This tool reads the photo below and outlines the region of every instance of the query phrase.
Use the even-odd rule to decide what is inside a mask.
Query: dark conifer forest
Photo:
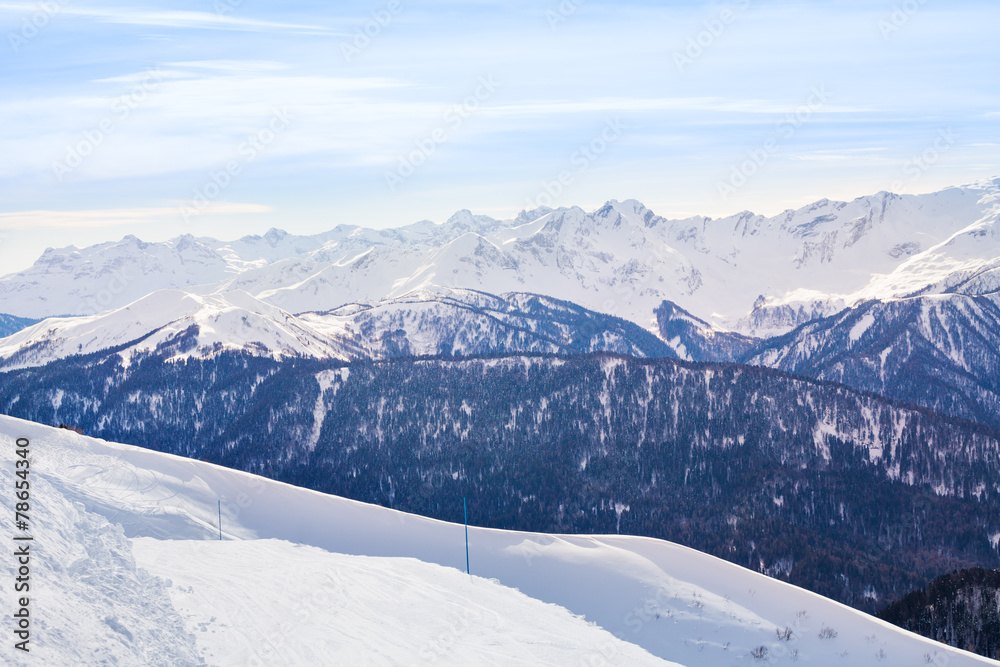
[[[990,537],[1000,532],[1000,433],[976,424],[833,384],[735,364],[698,364],[607,355],[405,359],[345,364],[294,359],[278,362],[242,353],[223,353],[209,359],[168,362],[153,354],[123,367],[116,355],[79,358],[46,367],[7,372],[0,383],[0,411],[39,422],[75,425],[91,435],[211,461],[321,491],[448,520],[460,520],[461,498],[468,497],[471,523],[490,527],[562,533],[622,533],[664,538],[702,550],[872,612],[945,572],[972,567],[1000,568],[1000,557]]]

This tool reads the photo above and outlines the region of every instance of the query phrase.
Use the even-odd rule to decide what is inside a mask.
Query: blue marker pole
[[[467,505],[466,500],[463,496],[463,507],[465,519],[465,537],[466,545],[467,567],[467,574],[471,575],[469,564],[469,556],[468,533],[468,524]]]

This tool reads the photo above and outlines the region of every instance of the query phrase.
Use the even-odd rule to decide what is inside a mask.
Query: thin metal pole
[[[219,526],[219,538],[220,542],[222,540],[221,519],[221,500],[219,500],[218,503]]]
[[[471,575],[469,563],[469,554],[468,531],[468,524],[467,505],[466,500],[463,496],[463,507],[465,519],[465,537],[466,545],[467,567],[467,574]]]

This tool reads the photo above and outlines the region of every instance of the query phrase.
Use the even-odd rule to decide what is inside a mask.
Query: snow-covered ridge
[[[535,292],[570,301],[592,310],[617,315],[655,331],[654,309],[666,299],[712,325],[762,337],[785,332],[809,319],[830,314],[866,299],[899,297],[919,291],[984,290],[1000,282],[990,270],[1000,265],[1000,232],[996,231],[1000,199],[1000,178],[922,195],[899,195],[883,192],[846,202],[822,201],[769,218],[745,212],[719,219],[696,217],[680,220],[663,219],[635,200],[613,201],[590,213],[577,207],[526,212],[511,220],[498,220],[461,211],[440,226],[426,221],[394,229],[375,230],[346,225],[314,236],[294,236],[278,230],[230,242],[186,236],[162,243],[144,243],[133,237],[84,249],[49,250],[29,270],[0,278],[0,312],[32,317],[90,313],[125,305],[157,289],[241,290],[291,313],[323,312],[354,301],[371,303],[428,288],[476,288],[492,293]]]
[[[162,290],[150,294],[125,307],[93,316],[47,319],[0,341],[0,368],[11,369],[42,365],[72,355],[85,355],[114,348],[128,362],[135,354],[163,350],[168,360],[179,360],[192,355],[203,356],[227,349],[249,350],[277,358],[289,356],[350,359],[349,349],[329,338],[304,327],[295,317],[242,292],[203,295],[177,290]]]
[[[423,290],[373,304],[351,303],[324,313],[307,312],[296,316],[238,290],[204,294],[175,290],[160,290],[119,309],[91,316],[48,319],[0,340],[0,369],[7,370],[44,365],[69,356],[115,351],[128,363],[136,354],[157,353],[168,361],[209,357],[226,350],[239,350],[276,359],[291,357],[343,360],[376,359],[400,356],[463,355],[523,352],[562,353],[605,351],[644,357],[672,356],[670,349],[650,333],[633,324],[594,313],[572,304],[532,294],[490,295],[476,290]]]
[[[37,570],[37,654],[52,658],[47,664],[88,664],[75,657],[78,644],[91,651],[109,641],[119,664],[195,664],[194,651],[209,664],[318,664],[329,658],[352,664],[661,664],[704,665],[767,664],[843,665],[846,656],[857,665],[910,664],[986,665],[994,662],[919,637],[829,600],[692,550],[654,539],[619,536],[561,536],[469,528],[471,578],[465,575],[464,527],[300,489],[202,462],[99,440],[0,416],[0,446],[5,480],[13,468],[15,437],[31,439],[36,530],[61,550],[49,569]],[[87,535],[105,535],[109,549],[80,548]],[[168,623],[172,634],[164,637],[143,631],[152,623]],[[8,641],[0,650],[6,664],[22,664]],[[105,585],[98,572],[134,586]],[[217,502],[221,500],[223,541],[218,541]],[[45,587],[49,577],[59,577],[60,591]],[[108,523],[122,525],[124,536]],[[79,602],[69,607],[67,594]]]
[[[974,421],[996,428],[1000,426],[1000,309],[1000,291],[983,294],[945,293],[866,302],[825,319],[810,322],[783,336],[770,339],[742,358],[743,362],[842,383]]]

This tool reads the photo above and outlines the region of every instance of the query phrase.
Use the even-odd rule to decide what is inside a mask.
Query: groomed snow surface
[[[14,650],[12,632],[14,558],[3,558],[5,632],[0,648],[0,663],[8,665],[565,665],[592,667],[599,665],[994,665],[998,663],[926,640],[824,598],[686,548],[659,540],[621,536],[558,536],[469,528],[472,577],[465,573],[464,527],[305,490],[204,463],[95,439],[7,417],[0,417],[0,487],[8,544],[12,544],[15,439],[23,436],[31,440],[32,634],[30,655]],[[221,499],[223,541],[218,540],[218,504]]]

